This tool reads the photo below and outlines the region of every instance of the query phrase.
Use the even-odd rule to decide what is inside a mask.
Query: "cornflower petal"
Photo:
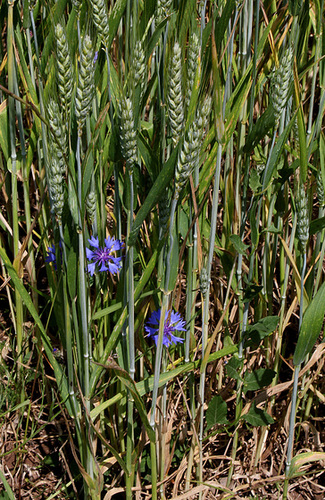
[[[91,276],[93,276],[95,272],[95,266],[96,264],[94,263],[90,263],[92,264],[88,264],[88,272],[89,272]]]
[[[88,240],[91,246],[96,247],[94,248],[99,248],[99,241],[98,237],[96,238],[93,236],[89,239]]]

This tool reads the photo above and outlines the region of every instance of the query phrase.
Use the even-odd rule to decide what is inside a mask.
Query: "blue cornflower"
[[[44,262],[49,263],[53,262],[56,269],[56,260],[55,245],[52,246],[50,246],[47,251],[47,255]]]
[[[184,342],[184,339],[174,336],[172,332],[179,331],[186,331],[185,327],[186,323],[182,318],[180,314],[176,312],[172,311],[167,311],[165,317],[164,331],[163,338],[163,345],[169,347],[173,343],[175,344]],[[159,311],[154,311],[151,316],[148,322],[145,326],[145,329],[149,336],[154,338],[156,345],[158,341],[159,325],[161,313],[161,309],[157,310]]]
[[[47,255],[45,258],[45,262],[49,264],[52,263],[53,263],[55,270],[57,270],[56,253],[55,245],[51,246],[50,245],[47,251]],[[62,247],[61,240],[58,247],[60,248]]]
[[[99,239],[92,236],[89,240],[90,246],[94,248],[94,251],[86,247],[86,256],[89,261],[88,268],[88,272],[93,276],[95,272],[96,264],[100,265],[99,272],[103,272],[108,271],[112,274],[116,274],[121,268],[121,261],[122,257],[114,257],[113,252],[121,249],[123,245],[122,242],[113,238],[109,237],[105,240],[105,246],[100,248],[99,243]]]

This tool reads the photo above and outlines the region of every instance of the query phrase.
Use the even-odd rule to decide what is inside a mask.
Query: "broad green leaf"
[[[77,227],[79,223],[78,210],[78,201],[76,193],[75,187],[72,180],[72,176],[69,176],[68,181],[68,202],[71,214],[74,222]]]
[[[227,413],[227,404],[219,394],[213,397],[209,403],[206,413],[207,430],[211,429],[211,428],[217,424],[228,424]]]
[[[244,378],[244,394],[248,391],[254,391],[270,385],[276,373],[276,372],[270,369],[266,368],[267,369],[261,368],[250,373],[246,371]]]
[[[230,235],[230,239],[237,252],[244,255],[249,247],[248,245],[244,244],[240,236],[235,234]]]
[[[297,122],[298,126],[299,148],[300,166],[300,180],[303,184],[306,182],[307,174],[308,160],[307,156],[306,133],[305,121],[303,111],[301,99],[301,89],[299,85],[299,78],[294,66],[294,74],[295,100],[298,111],[296,117]]]
[[[243,301],[245,303],[250,302],[260,293],[263,288],[263,286],[255,284],[256,283],[249,283],[245,288],[244,292],[244,296]]]
[[[138,148],[144,164],[151,178],[152,182],[155,180],[157,174],[156,173],[158,161],[152,150],[147,142],[144,137],[142,133],[138,133],[137,142]]]
[[[259,344],[261,340],[276,330],[279,320],[278,316],[268,316],[263,318],[254,324],[248,326],[245,332],[244,339],[245,337],[245,347],[250,346],[255,346]]]
[[[314,346],[321,331],[324,319],[325,309],[325,282],[324,282],[310,303],[304,314],[295,351],[294,353],[293,362],[295,366],[300,365],[311,351]]]
[[[261,187],[260,177],[256,170],[257,169],[251,169],[249,179],[249,185],[253,192],[254,193],[256,193]]]
[[[244,362],[235,355],[231,357],[231,359],[227,362],[226,367],[226,372],[229,377],[234,379],[237,380],[241,380],[239,367],[241,370]]]
[[[179,253],[179,246],[178,237],[176,229],[176,224],[174,225],[173,236],[173,243],[171,251],[170,260],[168,264],[170,267],[170,272],[168,284],[168,291],[172,292],[174,290],[176,283],[178,275]],[[165,283],[163,283],[163,286],[165,286]]]
[[[254,402],[251,406],[248,412],[242,416],[243,420],[244,420],[251,425],[255,427],[264,426],[274,423],[274,421],[272,417],[265,411],[256,407],[256,403]]]
[[[92,317],[92,321],[94,321],[113,313],[114,312],[122,308],[122,302],[118,302],[118,303],[113,304],[110,306],[103,309],[101,309],[95,313]]]
[[[219,67],[219,56],[216,45],[215,41],[214,30],[212,32],[212,48],[211,52],[212,60],[212,70],[214,87],[213,90],[214,117],[215,135],[218,143],[222,143],[223,138],[225,129],[224,124],[223,108],[224,90],[224,86],[222,83],[221,71],[221,67]]]

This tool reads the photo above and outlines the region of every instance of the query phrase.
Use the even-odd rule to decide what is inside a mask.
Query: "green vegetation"
[[[191,0],[48,0],[13,0],[1,3],[0,112],[0,261],[1,265],[0,302],[0,498],[21,498],[24,491],[32,492],[33,498],[129,499],[223,498],[290,498],[291,491],[320,499],[324,488],[324,379],[325,344],[321,342],[325,305],[325,154],[324,115],[325,105],[324,0],[227,0],[198,2]]]

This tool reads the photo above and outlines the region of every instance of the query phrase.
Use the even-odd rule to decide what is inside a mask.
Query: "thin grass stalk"
[[[207,288],[203,303],[202,344],[202,357],[204,358],[208,337],[208,330],[210,302],[209,300],[210,282],[212,263],[214,251],[215,243],[217,221],[218,207],[219,189],[221,168],[222,152],[222,145],[220,142],[218,146],[215,171],[214,182],[212,206],[211,221],[209,241],[209,248],[208,259],[206,268],[207,272]],[[204,411],[204,404],[206,365],[200,374],[199,391],[200,416],[199,439],[199,482],[202,483],[203,477],[203,447]],[[203,498],[201,492],[199,498]]]
[[[283,496],[284,500],[287,498],[288,481],[289,481],[288,477],[290,469],[292,459],[294,439],[294,432],[297,400],[298,386],[299,375],[301,364],[295,366],[293,382],[293,390],[291,400],[291,408],[289,424],[289,433],[287,450],[286,469],[285,468],[286,477],[284,487],[284,491]],[[306,271],[307,263],[307,255],[305,250],[303,254],[303,265],[301,274],[300,295],[300,301],[299,322],[298,335],[299,335],[301,327],[303,315],[303,303],[304,299],[303,295],[304,285],[304,280]]]
[[[168,310],[168,305],[170,292],[168,291],[170,272],[170,260],[173,243],[173,230],[175,214],[178,198],[173,197],[171,208],[169,235],[169,247],[166,259],[166,268],[162,301],[161,313],[159,325],[159,331],[156,352],[154,379],[152,398],[151,411],[150,424],[154,431],[155,428],[155,417],[159,383],[160,371],[161,367],[163,344],[163,338],[165,321],[165,317]]]
[[[67,356],[68,385],[69,387],[69,396],[71,400],[71,406],[74,410],[74,416],[77,428],[80,433],[80,425],[78,413],[78,405],[74,388],[74,379],[75,373],[73,361],[73,349],[72,334],[71,319],[69,303],[68,299],[67,288],[66,272],[64,269],[63,274],[63,297],[65,316],[65,337],[66,345],[65,345]],[[62,249],[63,259],[63,265],[66,270],[67,268],[67,259],[66,246],[64,240],[63,229],[61,221],[59,221],[59,228],[61,245]]]
[[[132,232],[133,224],[134,189],[133,168],[137,161],[137,155],[136,134],[133,115],[133,109],[131,99],[126,99],[122,97],[120,105],[121,125],[120,131],[122,152],[126,163],[126,172],[130,185],[130,194],[128,212],[127,235],[126,240],[129,241],[129,237]],[[134,381],[135,375],[135,349],[134,326],[134,281],[133,268],[134,264],[133,259],[134,252],[133,245],[128,245],[127,252],[127,269],[125,287],[126,285],[126,299],[128,310],[128,360],[127,362],[130,376]],[[134,403],[132,395],[128,390],[128,401],[127,406],[128,417],[126,462],[128,473],[126,480],[126,492],[128,500],[132,498],[132,487],[134,479],[134,471],[132,465],[132,454],[134,446],[134,428],[133,415]]]
[[[206,25],[205,20],[205,14],[207,6],[207,0],[204,0],[204,3],[203,1],[199,2],[201,3],[201,10],[200,14],[201,20],[201,29],[200,36],[201,34],[200,43],[201,41],[200,45],[202,46],[202,38],[204,29]]]
[[[281,287],[281,296],[280,313],[280,317],[278,331],[278,336],[275,353],[274,364],[273,368],[276,374],[272,382],[272,386],[277,384],[279,376],[280,356],[281,356],[283,335],[284,319],[285,312],[286,308],[287,294],[287,290],[289,278],[290,268],[290,263],[286,257],[284,265],[285,267],[284,278],[283,283]],[[293,248],[297,222],[297,216],[295,212],[293,220],[292,229],[290,236],[289,250],[292,254]]]
[[[133,246],[128,247],[128,274],[127,278],[128,282],[128,296],[127,300],[128,306],[128,325],[129,347],[129,372],[133,381],[135,378],[135,348],[134,325],[134,286],[133,263]],[[132,470],[132,453],[134,446],[134,430],[133,413],[134,403],[132,395],[128,392],[128,421],[127,444],[127,459],[126,461],[129,477],[127,481],[126,496],[128,500],[132,500],[132,487],[134,479],[134,470]],[[131,233],[133,224],[133,204],[134,198],[133,175],[132,171],[129,172],[130,186],[130,208],[128,212],[128,237]]]
[[[81,135],[78,134],[76,150],[77,172],[78,206],[78,213],[79,229],[78,233],[79,253],[79,271],[78,282],[79,292],[78,299],[80,304],[81,320],[81,335],[82,341],[83,363],[80,368],[82,384],[82,388],[84,395],[87,410],[89,415],[90,409],[90,394],[89,385],[90,371],[89,338],[87,312],[87,291],[85,275],[85,254],[83,228],[83,221],[81,213],[83,201],[82,194],[82,185],[81,162],[80,156],[81,140]],[[93,460],[90,449],[90,443],[84,443],[87,471],[92,479],[94,477],[93,464]],[[85,417],[87,422],[87,433],[92,431],[91,430],[86,411]]]
[[[166,465],[165,462],[165,453],[166,439],[167,417],[167,385],[165,384],[163,388],[162,395],[162,405],[160,417],[161,421],[160,431],[161,429],[160,438],[160,451],[159,455],[160,461],[160,480],[161,484],[159,489],[161,500],[165,499],[165,486],[164,482]],[[162,360],[162,368],[163,374],[166,370],[167,366],[167,349],[163,347]]]
[[[19,248],[18,202],[17,165],[16,140],[16,125],[15,102],[12,97],[8,97],[9,123],[10,152],[11,164],[11,192],[12,226],[13,248],[14,257],[18,256]],[[15,290],[15,305],[16,309],[15,313],[16,335],[17,343],[16,347],[17,355],[17,361],[18,365],[17,370],[18,380],[21,402],[25,401],[24,390],[22,385],[23,337],[23,324],[24,320],[23,307],[23,303],[18,290]],[[14,1],[8,4],[8,19],[7,36],[8,58],[8,88],[10,92],[14,93],[16,76],[14,54],[14,38],[13,15]]]
[[[117,239],[121,241],[122,237],[122,214],[120,197],[119,188],[119,172],[118,165],[114,162],[114,205],[116,221],[116,227]],[[105,51],[107,64],[107,79],[108,99],[110,104],[109,108],[109,112],[111,127],[111,134],[114,134],[114,114],[111,95],[110,70],[110,63],[109,52],[108,47],[105,47]]]

